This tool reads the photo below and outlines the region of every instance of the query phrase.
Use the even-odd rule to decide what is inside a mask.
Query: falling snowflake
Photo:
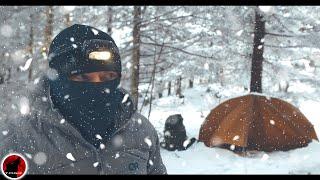
[[[270,124],[275,125],[275,121],[274,120],[270,120]]]
[[[264,46],[260,45],[259,44],[258,49],[262,49],[262,47]]]
[[[76,44],[72,44],[73,48],[77,48],[77,45]]]
[[[96,35],[99,33],[96,29],[91,28],[93,29],[91,29],[95,36]]]
[[[23,66],[19,66],[19,68],[21,71],[25,71],[28,70],[31,64],[33,59],[31,58],[29,58],[25,63],[25,65]]]
[[[110,93],[110,89],[107,88],[103,91],[108,94]]]
[[[243,32],[243,30],[241,30],[236,33],[237,36],[241,36]]]
[[[142,124],[142,120],[140,118],[137,120],[138,124]]]
[[[126,65],[127,69],[131,69],[129,68],[133,65],[129,62],[127,62]]]
[[[171,136],[171,135],[170,131],[165,131],[164,134],[164,136]]]
[[[32,155],[28,153],[23,153],[25,154],[27,158],[32,159]]]
[[[209,64],[207,63],[204,64],[204,69],[209,70]]]
[[[152,167],[153,165],[154,164],[152,160],[149,160],[149,163]]]
[[[262,43],[264,43],[265,39],[266,38],[263,38],[259,41]]]
[[[40,78],[36,78],[34,81],[34,85],[38,84],[40,80]]]
[[[8,133],[8,131],[7,130],[3,131],[2,132],[2,133],[5,137]]]
[[[99,164],[99,162],[96,162],[92,164],[94,165],[92,166],[97,167]]]
[[[231,151],[235,150],[235,145],[231,145],[230,148],[230,150],[233,150]]]
[[[183,146],[186,148],[190,143],[190,139],[188,139],[183,142]]]
[[[233,141],[235,141],[239,140],[240,136],[239,138],[239,135],[237,135],[233,137]]]
[[[123,103],[124,103],[128,100],[129,96],[129,94],[126,94],[123,99],[122,102]]]
[[[70,96],[71,95],[66,95],[65,94],[64,99],[68,99]]]
[[[72,36],[70,39],[71,42],[74,42],[74,38]]]
[[[220,36],[222,35],[222,32],[219,30],[217,30],[216,33],[219,37]]]
[[[29,101],[26,97],[22,97],[20,100],[20,104],[19,102],[20,106],[19,105],[20,109],[20,113],[23,115],[25,115],[29,113],[30,111]]]
[[[100,140],[102,140],[102,139],[101,135],[97,134],[96,133],[95,137]]]
[[[7,25],[2,25],[4,26],[1,26],[0,32],[2,36],[7,37],[11,37],[13,32],[13,30],[11,26]]]
[[[76,161],[76,160],[71,153],[69,153],[66,155],[67,159],[68,159],[72,161]]]
[[[145,137],[147,138],[144,138],[144,142],[150,147],[152,146],[152,142],[149,137]]]
[[[60,122],[60,124],[64,124],[65,123],[65,119],[61,119]]]
[[[261,159],[261,161],[265,161],[270,158],[269,157],[267,154],[264,154]]]
[[[47,155],[43,152],[38,152],[38,153],[34,155],[33,161],[38,165],[44,165],[47,161]]]
[[[101,143],[100,145],[100,149],[105,149],[105,145]]]
[[[113,139],[113,141],[112,142],[115,147],[119,147],[123,144],[123,140],[121,136],[120,135],[116,135]]]
[[[116,159],[120,157],[120,154],[118,153],[116,153],[115,158]]]

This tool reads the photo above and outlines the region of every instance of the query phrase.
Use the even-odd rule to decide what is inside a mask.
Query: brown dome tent
[[[206,118],[200,129],[199,140],[205,143],[207,147],[220,146],[225,148],[229,148],[233,146],[232,150],[236,147],[241,149],[250,150],[267,151],[267,152],[279,150],[288,150],[306,146],[313,140],[311,139],[319,140],[318,139],[312,124],[307,119],[296,107],[282,100],[275,98],[270,98],[260,95],[250,94],[248,95],[239,97],[228,100],[214,108]]]

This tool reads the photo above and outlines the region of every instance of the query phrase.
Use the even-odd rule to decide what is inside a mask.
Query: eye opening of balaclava
[[[121,98],[116,90],[120,83],[121,73],[121,61],[118,49],[113,39],[107,34],[93,27],[81,25],[73,25],[59,33],[55,38],[52,43],[49,50],[49,67],[55,69],[58,73],[58,77],[54,80],[49,80],[51,100],[53,104],[60,112],[72,125],[78,129],[84,138],[96,146],[99,146],[100,142],[95,136],[98,134],[107,139],[114,130],[114,122],[117,117],[117,111]],[[118,75],[115,79],[101,82],[83,82],[71,80],[69,76],[87,73],[98,72],[101,71],[112,71],[117,73]]]

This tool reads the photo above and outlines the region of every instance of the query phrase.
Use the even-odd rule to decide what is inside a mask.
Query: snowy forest
[[[48,49],[53,38],[62,30],[74,24],[83,24],[92,26],[107,32],[115,41],[120,51],[122,66],[122,76],[120,86],[129,92],[134,100],[136,109],[149,120],[156,129],[161,142],[167,135],[164,130],[167,118],[172,115],[181,114],[187,137],[199,139],[200,128],[211,110],[227,100],[249,94],[258,94],[281,99],[298,108],[314,127],[316,133],[320,135],[320,7],[316,6],[0,6],[0,135],[5,137],[9,132],[1,126],[9,119],[23,116],[34,109],[29,106],[28,93],[34,89],[43,75],[53,79],[56,75],[48,65]],[[286,151],[259,151],[251,156],[241,156],[229,150],[234,150],[234,145],[230,148],[208,147],[201,141],[197,141],[187,149],[182,151],[170,151],[161,147],[161,156],[169,174],[320,174],[320,143],[314,139],[307,146]],[[270,119],[271,124],[276,123]],[[237,140],[238,135],[232,139]]]

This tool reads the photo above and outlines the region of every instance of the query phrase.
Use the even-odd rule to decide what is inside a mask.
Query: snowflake
[[[275,121],[274,120],[270,120],[270,124],[275,125]]]
[[[33,160],[37,165],[44,165],[47,161],[47,155],[43,152],[38,152],[38,153],[34,155]]]
[[[120,135],[116,135],[113,139],[113,141],[112,142],[115,147],[119,147],[123,144],[123,140],[121,136]]]
[[[170,131],[165,131],[164,134],[166,136],[171,136],[171,135]]]
[[[230,150],[233,150],[231,151],[235,150],[235,145],[231,145],[230,148]]]
[[[77,160],[73,157],[72,153],[67,153],[66,157],[68,157],[66,158],[72,161],[76,161]]]
[[[61,119],[60,122],[60,124],[64,124],[65,123],[65,119]]]
[[[28,114],[30,111],[29,101],[26,97],[22,97],[20,100],[20,109],[19,109],[21,114],[24,115]]]
[[[95,137],[100,140],[102,140],[102,139],[101,135],[97,134],[96,133]]]
[[[219,36],[223,35],[221,34],[223,33],[219,30],[216,30],[216,34]]]
[[[152,160],[149,160],[149,163],[152,167],[154,164]]]
[[[105,145],[101,143],[100,145],[100,149],[105,149]]]
[[[243,32],[243,30],[241,30],[236,33],[237,36],[241,36]]]
[[[38,84],[40,80],[40,78],[36,78],[34,81],[34,85]]]
[[[207,63],[204,64],[204,69],[209,70],[209,64]]]
[[[262,47],[264,46],[260,45],[259,44],[258,49],[262,49]]]
[[[127,62],[126,65],[127,69],[131,69],[129,68],[133,65],[129,62]]]
[[[32,159],[32,155],[28,153],[23,153],[25,154],[27,158]]]
[[[25,63],[25,65],[23,66],[19,66],[19,67],[21,71],[25,71],[28,70],[31,64],[33,59],[31,58],[29,58]]]
[[[98,30],[91,28],[93,29],[91,29],[95,36],[96,35],[99,33]]]
[[[239,135],[237,135],[233,137],[233,141],[235,141],[239,140],[240,136],[239,138]]]
[[[183,142],[183,146],[186,148],[189,144],[190,143],[190,139],[188,139]]]
[[[97,167],[99,164],[99,162],[96,162],[92,164],[94,165],[92,166]]]
[[[70,39],[71,42],[74,42],[74,38],[72,36]]]
[[[120,154],[118,153],[116,153],[115,158],[116,159],[120,157]]]
[[[64,99],[68,99],[70,96],[71,95],[66,95],[65,94]]]
[[[128,100],[129,96],[129,94],[126,94],[123,99],[122,102],[123,103],[124,103]]]
[[[41,98],[43,102],[47,102],[47,97],[43,97]]]
[[[150,147],[152,146],[152,142],[149,137],[145,137],[147,138],[144,138],[144,142]]]
[[[103,91],[108,94],[110,93],[110,89],[107,88]]]
[[[78,46],[76,44],[72,44],[73,48],[77,48]]]
[[[2,133],[5,137],[8,133],[8,131],[7,130],[3,131],[2,132]]]

